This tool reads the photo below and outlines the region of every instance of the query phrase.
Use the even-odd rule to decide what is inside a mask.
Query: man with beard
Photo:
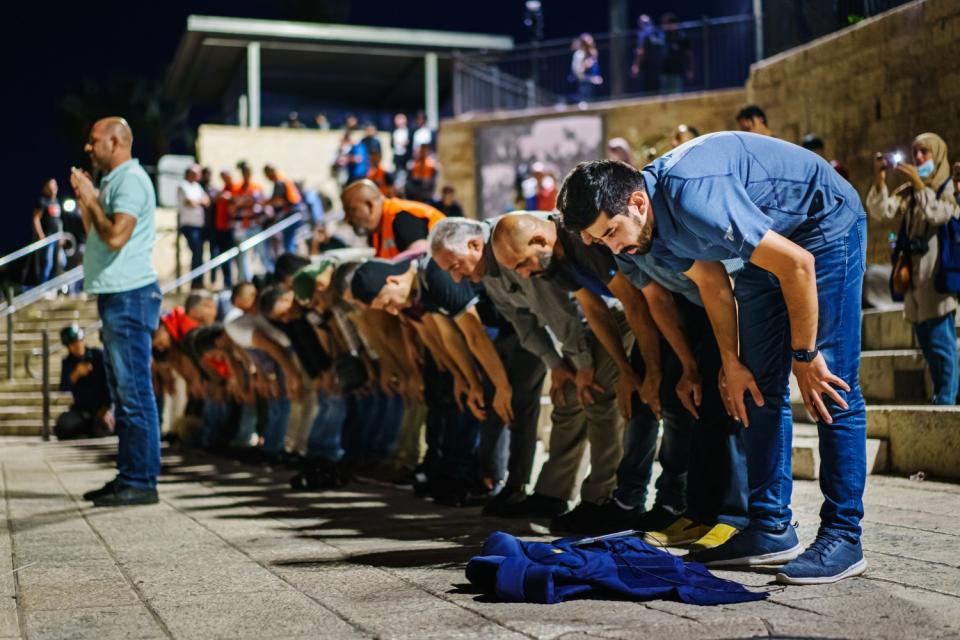
[[[618,414],[615,395],[617,366],[582,323],[581,309],[558,284],[544,279],[525,279],[501,266],[493,253],[490,236],[496,224],[460,218],[448,218],[438,223],[431,233],[430,248],[434,261],[457,281],[465,279],[481,283],[501,314],[512,323],[522,347],[538,356],[551,372],[550,394],[553,402],[551,417],[550,457],[542,467],[533,495],[520,494],[498,507],[496,514],[507,517],[551,519],[565,513],[575,488],[576,477],[586,446],[590,446],[590,473],[579,488],[582,501],[600,505],[610,497],[616,483],[616,469],[622,457],[622,422]],[[533,433],[519,434],[527,449],[511,449],[511,467],[513,455],[532,464],[535,439],[535,424]],[[562,348],[559,354],[553,336]]]
[[[372,181],[365,179],[351,183],[344,188],[341,197],[346,219],[358,234],[369,236],[370,245],[374,248],[376,257],[390,259],[405,251],[425,251],[427,234],[437,222],[445,217],[441,212],[427,204],[396,198],[386,198]]]
[[[617,367],[617,399],[621,415],[629,420],[624,437],[624,455],[617,470],[617,486],[611,498],[600,504],[585,501],[573,510],[554,519],[550,528],[556,532],[598,534],[630,529],[658,529],[662,524],[643,517],[647,486],[651,475],[659,426],[661,366],[659,336],[643,298],[617,271],[613,256],[606,247],[585,245],[561,227],[559,216],[542,213],[514,212],[500,218],[492,237],[493,250],[499,264],[527,279],[536,278],[547,280],[572,293],[582,309],[593,332]],[[623,306],[609,304],[615,296],[614,289]],[[682,512],[681,493],[673,507]],[[646,404],[633,403],[635,391]],[[672,406],[668,399],[668,420]],[[632,334],[628,322],[635,325]]]
[[[495,235],[495,247],[503,265],[515,264],[520,273],[535,271],[536,264],[551,263],[541,276],[569,282],[580,300],[593,277],[620,299],[636,335],[642,331],[656,335],[656,330],[646,329],[646,318],[652,316],[669,346],[663,345],[657,371],[663,370],[663,381],[660,387],[664,421],[664,435],[659,458],[663,472],[658,482],[655,507],[633,528],[644,530],[660,545],[692,544],[698,550],[719,545],[746,526],[746,482],[740,426],[725,413],[717,386],[719,353],[695,285],[687,279],[686,287],[675,283],[686,278],[680,274],[668,274],[662,286],[650,277],[661,278],[661,270],[649,263],[650,256],[619,254],[615,257],[603,245],[587,245],[564,227],[559,215],[521,214],[505,217],[497,228],[499,232],[509,218],[518,220],[511,234]],[[628,504],[620,495],[643,497],[650,472],[658,425],[633,419],[625,441],[626,454],[618,474],[621,483],[614,496]],[[596,331],[603,322],[588,312],[586,317]],[[739,258],[729,266],[734,273],[743,267]],[[674,287],[680,292],[674,297],[664,286]],[[629,492],[631,486],[642,487],[638,492]],[[637,318],[638,310],[644,310],[644,317]],[[636,298],[646,299],[646,304],[636,302]]]
[[[860,542],[865,476],[865,407],[859,384],[861,290],[865,265],[865,216],[857,193],[822,157],[792,144],[751,133],[724,132],[700,137],[659,158],[641,171],[610,161],[582,163],[566,178],[561,197],[565,224],[609,245],[615,253],[649,253],[696,283],[717,338],[722,361],[721,388],[729,413],[744,424],[750,494],[748,526],[725,543],[699,553],[698,559],[708,565],[786,564],[777,575],[777,581],[789,584],[822,584],[861,574],[867,568]],[[825,497],[817,539],[803,552],[790,521],[792,430],[788,379],[792,366],[806,409],[817,418],[821,460],[821,489]],[[735,293],[721,260],[740,257],[747,264],[737,278]]]
[[[114,401],[115,429],[118,436],[117,477],[100,489],[86,493],[83,497],[98,506],[114,506],[157,503],[158,499],[156,488],[160,467],[159,417],[151,379],[151,332],[157,328],[162,297],[152,263],[152,253],[155,242],[155,196],[152,181],[131,153],[133,137],[130,127],[122,117],[100,119],[93,126],[84,148],[94,168],[105,173],[97,190],[88,173],[76,168],[71,169],[70,181],[80,205],[88,238],[84,260],[85,292],[97,294],[98,311],[103,323],[102,335],[108,384]]]

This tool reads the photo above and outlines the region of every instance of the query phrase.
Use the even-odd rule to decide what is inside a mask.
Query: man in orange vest
[[[272,165],[268,164],[264,166],[264,174],[274,185],[274,190],[271,199],[266,203],[275,209],[274,220],[279,221],[297,213],[302,213],[304,209],[303,199],[296,185]],[[302,221],[287,227],[282,232],[285,252],[293,254],[296,250],[296,244],[297,230],[301,227]]]
[[[411,199],[424,202],[429,202],[433,200],[439,173],[439,169],[429,144],[424,144],[417,148],[416,156],[410,167],[406,185],[406,194]]]
[[[365,179],[351,183],[342,191],[341,198],[347,222],[361,235],[369,235],[370,245],[374,248],[376,257],[392,259],[402,252],[413,251],[427,251],[426,239],[430,230],[444,215],[432,206],[420,202],[385,197],[374,182]]]

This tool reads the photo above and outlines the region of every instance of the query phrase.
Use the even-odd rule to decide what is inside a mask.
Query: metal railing
[[[9,254],[0,258],[0,268],[1,268],[21,258],[31,254],[45,247],[54,242],[58,242],[65,237],[63,231],[59,231],[33,242]]]
[[[658,69],[642,69],[635,75],[631,73],[638,36],[637,30],[595,34],[601,83],[587,87],[579,85],[573,77],[571,39],[560,39],[522,45],[508,51],[464,54],[458,57],[454,67],[454,111],[456,115],[507,108],[497,94],[513,95],[517,83],[534,86],[529,91],[555,97],[553,101],[528,106],[551,106],[558,103],[574,103],[742,86],[748,77],[750,65],[756,60],[754,17],[751,13],[677,23],[671,31],[683,40],[683,69],[678,73],[663,73],[677,69],[663,67],[663,58]],[[485,69],[484,83],[474,80],[476,68]]]
[[[290,227],[308,219],[304,214],[296,213],[278,222],[267,229],[243,241],[233,248],[222,253],[187,273],[161,286],[161,292],[164,296],[197,278],[227,263],[275,236]],[[28,376],[33,379],[37,378],[32,369],[31,361],[34,356],[41,356],[41,374],[42,410],[41,435],[44,441],[50,439],[50,357],[65,348],[62,344],[50,345],[48,328],[41,331],[42,347],[28,349],[24,356],[24,368]],[[8,378],[12,378],[12,312],[8,317]],[[86,334],[102,329],[102,321],[98,320],[83,328]]]

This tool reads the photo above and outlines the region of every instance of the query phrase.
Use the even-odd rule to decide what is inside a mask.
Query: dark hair
[[[747,105],[740,110],[737,114],[735,120],[739,121],[745,119],[750,120],[754,118],[759,118],[766,126],[767,122],[767,118],[763,110],[758,105]]]
[[[814,133],[809,133],[803,137],[802,144],[803,148],[813,151],[822,150],[825,146],[824,142],[819,136]]]
[[[193,331],[192,342],[192,346],[195,353],[200,356],[215,348],[217,340],[226,333],[222,324],[216,323],[209,326],[197,328]]]
[[[234,303],[238,297],[245,287],[252,287],[256,290],[256,285],[249,281],[241,281],[232,287],[231,292],[231,298],[230,296],[231,303]]]
[[[442,193],[455,193],[455,188],[451,185],[444,185],[441,190]]]
[[[197,305],[204,301],[210,300],[214,299],[212,294],[202,289],[200,290],[195,290],[188,295],[184,303],[184,311],[189,314]]]
[[[562,213],[564,226],[574,232],[579,232],[592,225],[602,212],[610,217],[626,213],[627,203],[632,193],[645,190],[645,185],[640,171],[623,162],[608,160],[580,162],[566,177],[557,197],[557,208]]]
[[[276,259],[275,266],[275,279],[278,280],[295,275],[300,269],[311,264],[310,259],[293,253],[283,253]]]
[[[285,289],[277,285],[272,285],[263,289],[259,294],[258,301],[260,313],[266,317],[271,315],[278,300],[286,293]]]
[[[701,135],[699,131],[696,127],[688,125],[687,126],[687,131],[693,134],[695,138]]]

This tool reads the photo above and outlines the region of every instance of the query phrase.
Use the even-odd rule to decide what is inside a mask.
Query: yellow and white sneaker
[[[710,528],[707,533],[693,543],[690,548],[695,551],[713,548],[723,544],[739,532],[739,530],[729,525],[719,523]]]
[[[710,531],[710,527],[696,523],[685,517],[680,517],[662,531],[650,531],[645,534],[644,541],[655,546],[675,546],[689,544],[698,540]]]

